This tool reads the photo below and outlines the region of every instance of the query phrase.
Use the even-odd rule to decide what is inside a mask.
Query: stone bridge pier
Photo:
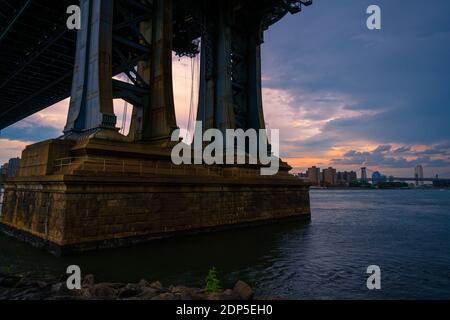
[[[289,220],[310,221],[309,186],[289,174],[290,166],[282,161],[279,173],[273,176],[260,176],[260,165],[174,165],[171,160],[171,135],[177,127],[172,85],[172,53],[190,56],[201,54],[198,120],[203,122],[203,129],[265,129],[261,89],[261,53],[264,31],[289,13],[295,13],[312,1],[276,0],[255,1],[251,0],[81,0],[82,28],[78,32],[69,111],[63,135],[58,138],[28,146],[23,152],[19,178],[5,181],[5,191],[0,220],[0,229],[6,233],[58,254],[128,245],[165,237]],[[119,134],[112,101],[119,97],[134,106],[129,136]]]

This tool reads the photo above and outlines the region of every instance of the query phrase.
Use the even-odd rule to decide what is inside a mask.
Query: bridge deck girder
[[[70,96],[76,42],[76,32],[67,30],[66,25],[67,16],[66,11],[67,7],[78,2],[73,0],[3,0],[0,9],[0,65],[0,130]],[[174,18],[174,50],[181,55],[195,53],[197,49],[193,41],[200,37],[200,25],[195,20],[195,11],[209,0],[202,1],[196,0],[175,0]],[[308,4],[309,1],[287,0],[231,0],[237,11],[243,10],[251,14],[265,15],[264,25],[265,29],[280,19],[289,12],[294,13],[301,7],[301,3]],[[133,0],[115,0],[118,4],[122,3],[122,7],[131,12],[131,20],[141,21],[148,13],[148,7],[141,5],[141,1]],[[115,55],[113,66],[113,73],[117,74],[125,71],[129,66],[120,63],[120,59]],[[126,31],[128,21],[123,21],[115,26],[115,32],[119,35]],[[141,48],[135,47],[137,53]],[[135,61],[138,53],[134,57]]]

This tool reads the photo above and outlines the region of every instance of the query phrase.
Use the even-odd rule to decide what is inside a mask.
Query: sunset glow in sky
[[[287,17],[267,31],[263,48],[263,91],[265,118],[269,128],[280,129],[282,157],[298,171],[303,171],[311,165],[336,167],[340,170],[356,170],[363,165],[388,175],[413,176],[414,168],[418,163],[424,166],[425,176],[450,176],[450,18],[450,0],[436,0],[429,3],[417,0],[340,0],[316,0],[312,6],[305,8],[301,14]],[[65,124],[68,105],[67,99],[2,131],[0,138],[0,163],[19,155],[27,144],[59,136]],[[174,82],[177,117],[179,126],[185,129],[188,119],[191,84],[191,60],[174,58]],[[378,4],[382,10],[382,31],[371,31],[366,28],[366,9],[371,4]],[[119,128],[122,120],[123,102],[117,100],[116,107]]]

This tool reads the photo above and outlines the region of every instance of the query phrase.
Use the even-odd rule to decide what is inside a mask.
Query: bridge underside
[[[66,26],[66,10],[68,6],[80,3],[76,0],[3,0],[0,7],[0,130],[5,128],[70,96],[76,46],[76,32],[68,30]],[[174,0],[174,11],[173,50],[180,55],[193,55],[197,53],[196,40],[202,36],[202,28],[198,18],[205,6],[206,1],[190,0]],[[114,33],[126,40],[121,45],[126,46],[139,41],[130,29],[133,25],[151,16],[150,8],[153,0],[114,0]],[[302,2],[308,5],[309,1],[273,0],[251,1],[245,0],[230,0],[236,12],[244,12],[256,15],[264,15],[263,28],[267,28],[287,14],[300,11]],[[131,69],[129,64],[123,65],[123,57],[113,52],[113,76]],[[138,51],[142,48],[134,47]]]
[[[73,0],[61,0],[57,1],[43,0],[36,1],[28,0],[9,0],[1,2],[0,11],[0,130],[35,113],[69,96],[72,78],[76,37],[76,33],[69,31],[65,24],[67,17],[65,13],[68,6],[73,4]]]
[[[41,244],[58,253],[65,250],[84,250],[139,242],[181,233],[190,233],[286,219],[310,220],[308,185],[289,174],[290,167],[270,152],[266,138],[256,142],[270,160],[270,165],[280,169],[271,176],[263,176],[263,162],[207,166],[187,163],[174,167],[171,156],[176,124],[174,106],[172,76],[172,54],[201,57],[198,119],[204,123],[203,129],[265,129],[261,89],[261,46],[264,30],[290,12],[297,13],[306,1],[280,0],[80,0],[82,26],[75,39],[75,32],[67,31],[65,23],[67,2],[33,0],[17,2],[8,0],[0,12],[6,16],[5,7],[10,9],[8,23],[4,24],[1,33],[0,128],[7,126],[70,95],[69,113],[62,137],[28,146],[22,154],[19,178],[6,181],[4,202],[0,219],[0,229],[17,237]],[[126,137],[118,132],[112,99],[123,99],[133,105],[130,134]],[[247,151],[245,140],[234,151]],[[128,81],[113,76],[123,74]]]

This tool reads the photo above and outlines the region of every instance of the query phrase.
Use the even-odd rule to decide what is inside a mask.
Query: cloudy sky
[[[356,169],[364,165],[372,169],[400,176],[413,176],[413,167],[418,164],[425,166],[425,176],[450,176],[450,18],[450,0],[315,0],[313,5],[304,9],[301,14],[287,17],[267,31],[263,48],[263,76],[265,115],[268,127],[280,129],[282,156],[299,171],[312,165],[336,167],[341,170]],[[60,135],[65,122],[68,102],[64,101],[2,131],[0,138],[0,163],[19,154],[26,144]],[[175,60],[174,70],[175,94],[178,121],[181,128],[186,126],[189,109],[191,81],[191,60]],[[373,3],[382,8],[382,30],[369,31],[366,26],[366,8]],[[118,101],[116,109],[120,123],[123,103]]]

